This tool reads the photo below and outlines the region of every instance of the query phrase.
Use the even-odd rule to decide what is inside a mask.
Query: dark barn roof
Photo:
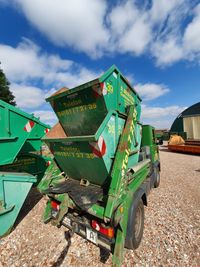
[[[171,127],[170,131],[173,132],[179,132],[183,131],[183,118],[189,116],[200,115],[200,102],[199,102],[195,104],[186,109],[181,113],[180,113],[174,121]]]

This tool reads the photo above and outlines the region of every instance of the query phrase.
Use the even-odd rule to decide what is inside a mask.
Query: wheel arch
[[[143,183],[138,190],[134,193],[133,197],[133,201],[140,198],[142,199],[144,205],[147,206],[147,196],[146,187]]]

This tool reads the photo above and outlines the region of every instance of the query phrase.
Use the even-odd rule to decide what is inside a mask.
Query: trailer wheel
[[[154,170],[155,180],[154,184],[154,188],[155,188],[159,187],[160,181],[160,172],[158,168],[159,167],[155,167]]]
[[[143,202],[141,198],[136,198],[138,199],[134,199],[132,205],[129,210],[129,216],[128,221],[126,238],[125,243],[125,248],[130,249],[137,249],[139,246],[143,235],[144,223],[144,207]]]

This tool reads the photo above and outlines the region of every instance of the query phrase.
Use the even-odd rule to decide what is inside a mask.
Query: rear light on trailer
[[[51,203],[52,210],[53,209],[58,211],[59,209],[59,203],[56,201],[52,200]]]
[[[113,238],[114,236],[114,229],[111,227],[104,227],[96,221],[94,220],[93,219],[91,224],[92,228],[101,233],[109,237],[109,238]]]

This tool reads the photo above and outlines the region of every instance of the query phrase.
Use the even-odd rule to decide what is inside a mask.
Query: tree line
[[[0,66],[0,100],[2,100],[14,106],[16,106],[15,97],[10,90],[9,86],[10,84],[7,78],[6,77],[6,76]]]

